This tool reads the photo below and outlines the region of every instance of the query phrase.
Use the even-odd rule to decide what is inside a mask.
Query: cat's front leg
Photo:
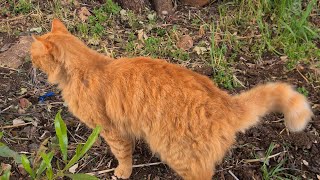
[[[119,177],[117,178],[127,179],[129,178],[132,172],[132,161],[133,145],[133,141],[130,137],[126,137],[119,135],[121,134],[116,131],[118,130],[110,130],[107,132],[103,132],[101,135],[107,142],[110,147],[112,152],[117,159],[118,161],[118,165],[114,172],[115,176]]]

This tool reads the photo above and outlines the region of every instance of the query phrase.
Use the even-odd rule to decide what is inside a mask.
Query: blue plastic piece
[[[44,102],[46,98],[50,97],[55,95],[55,93],[50,91],[44,94],[44,95],[39,97],[39,102],[42,103]]]

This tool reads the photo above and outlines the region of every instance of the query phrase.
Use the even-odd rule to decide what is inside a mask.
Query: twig
[[[228,172],[234,179],[239,180],[232,172],[231,170],[228,170]]]
[[[31,13],[28,14],[19,16],[8,19],[4,19],[3,22],[0,22],[1,23],[12,21],[20,19],[25,17],[31,15]]]
[[[296,68],[297,71],[305,81],[309,84],[310,84],[310,83],[306,77]]]
[[[280,152],[270,156],[256,159],[246,159],[242,161],[246,163],[259,162],[264,161],[271,158],[278,156],[283,153],[287,152],[288,151],[283,151],[281,152]]]
[[[6,129],[19,127],[24,126],[31,124],[33,123],[31,122],[26,123],[18,124],[14,125],[4,126],[0,127],[0,129]]]
[[[6,108],[0,111],[0,114],[6,111],[12,107],[14,105],[11,105]]]
[[[0,68],[11,70],[19,72],[18,71],[20,70],[12,68],[4,66],[0,66]]]
[[[86,174],[91,175],[98,175],[111,172],[115,170],[117,168],[110,168],[112,169],[103,170],[95,172],[86,173]],[[161,162],[156,162],[154,163],[150,163],[144,164],[134,165],[131,167],[135,168],[140,167],[153,166],[158,165],[163,163]]]

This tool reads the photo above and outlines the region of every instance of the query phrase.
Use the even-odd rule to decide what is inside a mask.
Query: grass
[[[266,157],[267,157],[264,161],[262,167],[261,166],[262,178],[265,180],[269,180],[274,179],[281,180],[298,179],[298,178],[290,174],[286,173],[286,170],[288,170],[288,168],[284,168],[283,165],[285,164],[286,160],[285,158],[279,162],[279,163],[274,166],[269,167],[269,161],[268,157],[270,156],[273,151],[275,147],[275,143],[272,142],[266,152]]]
[[[297,90],[299,92],[305,96],[308,97],[309,93],[307,89],[304,87],[298,87]]]
[[[17,163],[22,165],[26,172],[30,175],[31,179],[46,179],[50,180],[59,179],[66,177],[76,180],[80,178],[91,180],[97,180],[98,178],[85,174],[77,173],[72,174],[67,171],[80,160],[87,152],[93,145],[98,137],[99,133],[101,129],[100,127],[95,128],[92,133],[84,144],[78,144],[75,154],[71,159],[68,159],[68,155],[67,151],[68,147],[68,140],[67,129],[66,125],[61,117],[61,111],[59,111],[56,116],[54,122],[55,129],[58,142],[58,149],[54,148],[57,146],[54,142],[54,140],[52,140],[53,145],[46,147],[49,141],[48,138],[43,141],[38,151],[34,157],[32,157],[33,161],[31,163],[29,158],[23,154],[21,155],[14,151],[8,148],[5,144],[0,142],[0,157],[12,157],[15,161]],[[1,180],[9,180],[10,176],[10,168],[4,170],[1,176],[0,175]],[[62,156],[63,168],[60,168],[59,157],[58,160],[56,156],[59,150]],[[58,169],[54,171],[53,167],[54,159],[58,165]],[[3,135],[3,132],[0,132],[0,140]]]
[[[105,1],[101,4],[91,1],[87,7],[91,14],[85,22],[81,22],[77,14],[79,8],[72,4],[63,6],[62,1],[49,1],[45,10],[37,0],[9,0],[0,7],[0,15],[13,19],[19,16],[29,18],[31,23],[30,27],[10,26],[11,21],[0,23],[0,31],[18,36],[22,33],[28,33],[29,28],[42,27],[43,31],[50,29],[49,21],[54,17],[62,18],[72,33],[78,36],[95,48],[104,47],[102,51],[107,52],[115,57],[124,56],[147,56],[168,59],[172,62],[190,65],[191,68],[193,64],[209,65],[214,70],[211,78],[221,87],[228,89],[233,89],[240,86],[236,78],[237,66],[242,63],[240,57],[246,57],[245,63],[258,64],[264,61],[267,54],[280,61],[280,57],[286,57],[285,63],[288,72],[294,70],[297,65],[304,64],[308,65],[320,63],[320,50],[315,46],[319,39],[320,29],[310,22],[311,15],[317,14],[320,10],[316,5],[316,0],[307,1],[297,0],[270,1],[262,0],[247,1],[241,0],[224,1],[217,3],[218,16],[206,17],[205,10],[193,11],[189,14],[184,12],[178,20],[164,20],[156,16],[154,11],[146,10],[142,14],[137,14],[132,11],[121,9],[119,5],[110,0]],[[45,171],[50,168],[50,162],[58,161],[65,166],[69,160],[65,153],[66,149],[61,143],[65,140],[58,138],[57,143],[52,140],[51,144],[59,148],[54,150],[61,153],[61,161],[56,159],[49,151],[39,156],[46,168]],[[282,161],[271,167],[267,162],[262,163],[261,171],[264,179],[276,179],[280,177],[290,177],[283,173],[287,170],[284,168],[286,161]],[[179,49],[176,44],[181,36],[189,34],[194,40],[194,46],[189,50]],[[23,160],[26,167],[30,164],[30,174],[36,174],[40,164],[35,164],[29,157]],[[310,71],[305,76],[311,84],[320,82],[319,76]],[[299,92],[307,96],[312,93],[308,84],[296,88]],[[59,173],[54,166],[52,175],[49,169],[48,175],[53,178]],[[266,154],[271,154],[275,146],[271,144]],[[203,33],[200,38],[199,27],[203,28]],[[5,177],[8,171],[0,171]],[[17,159],[17,154],[13,153],[13,158]],[[141,38],[138,32],[144,32]]]
[[[261,59],[264,53],[269,52],[282,56],[288,56],[287,67],[289,70],[294,69],[296,65],[302,61],[308,63],[314,59],[319,59],[319,51],[314,42],[318,39],[319,41],[319,29],[308,21],[309,16],[316,5],[316,0],[311,0],[303,7],[304,1],[300,0],[284,0],[280,2],[260,0],[250,2],[242,0],[237,0],[232,5],[233,9],[233,13],[229,12],[228,5],[220,5],[220,13],[224,19],[225,28],[228,29],[233,26],[245,26],[250,28],[254,31],[253,27],[257,27],[260,36],[259,39],[254,41],[252,52],[244,52],[253,54],[257,59]],[[236,20],[229,18],[226,12],[233,15],[236,14]]]
[[[211,66],[213,67],[214,71],[214,75],[213,77],[215,82],[227,89],[232,89],[237,86],[233,78],[232,70],[229,68],[232,62],[228,61],[226,57],[227,45],[223,42],[221,43],[217,42],[217,29],[213,23],[211,30],[211,45],[210,52]]]

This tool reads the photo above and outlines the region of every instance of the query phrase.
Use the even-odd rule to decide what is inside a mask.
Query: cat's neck
[[[99,53],[88,48],[84,48],[77,51],[69,51],[64,53],[60,53],[59,57],[56,57],[58,62],[62,62],[61,63],[52,74],[48,76],[49,81],[55,84],[58,84],[59,89],[63,90],[65,88],[69,85],[76,83],[86,77],[90,76],[89,73],[95,70],[95,68],[99,67],[102,65],[106,65],[112,61],[113,59],[103,55]]]

